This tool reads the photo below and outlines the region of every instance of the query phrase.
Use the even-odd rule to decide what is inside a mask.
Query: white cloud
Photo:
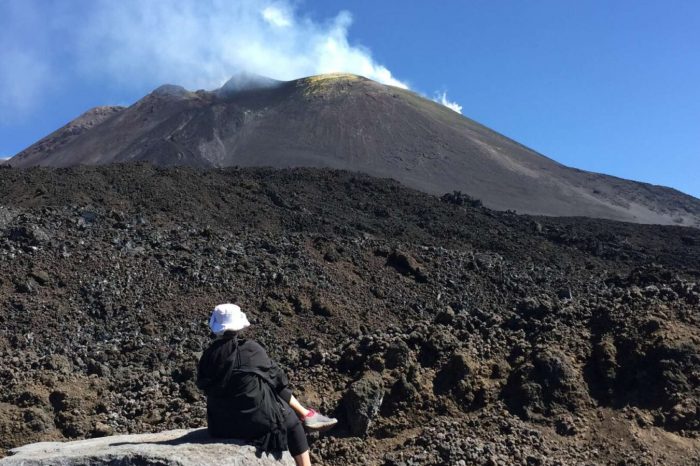
[[[287,13],[280,8],[276,6],[271,6],[264,7],[261,13],[263,18],[270,24],[277,27],[288,27],[292,25],[292,21]]]
[[[237,72],[246,71],[281,80],[289,80],[311,75],[334,72],[356,73],[386,84],[407,88],[407,84],[395,78],[389,69],[376,61],[368,49],[348,42],[348,31],[352,23],[351,13],[344,11],[324,20],[315,20],[304,16],[295,9],[297,0],[181,0],[176,3],[163,0],[95,0],[91,2],[45,2],[41,0],[28,0],[21,2],[0,3],[0,124],[37,109],[49,90],[71,83],[77,88],[84,80],[101,81],[106,86],[140,91],[166,83],[178,84],[190,89],[215,89]]]
[[[375,61],[367,49],[348,43],[348,30],[353,20],[349,12],[341,12],[332,20],[320,23],[299,15],[291,1],[243,0],[235,2],[219,0],[183,0],[175,10],[170,2],[156,1],[126,0],[120,2],[100,1],[89,22],[91,26],[82,30],[80,57],[83,70],[92,74],[106,75],[127,84],[133,80],[155,84],[169,82],[193,89],[218,87],[236,72],[247,71],[282,80],[288,80],[310,75],[332,72],[356,73],[381,82],[406,88],[406,84],[396,79],[388,69]]]
[[[443,105],[460,114],[462,114],[462,106],[456,102],[448,100],[446,91],[441,92],[436,94],[433,100]]]

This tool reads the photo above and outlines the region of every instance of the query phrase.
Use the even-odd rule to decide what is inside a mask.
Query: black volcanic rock
[[[410,187],[434,194],[460,191],[494,209],[555,216],[587,216],[643,223],[700,226],[700,200],[671,189],[569,168],[539,154],[439,104],[402,89],[383,85],[359,76],[343,74],[314,76],[285,83],[250,74],[237,74],[219,90],[190,92],[175,86],[163,86],[126,109],[111,107],[93,110],[16,155],[10,162],[15,167],[43,166],[64,167],[82,164],[102,164],[141,160],[167,166],[225,167],[229,166],[312,167],[344,169],[397,180]]]
[[[700,294],[700,233],[698,229],[575,218],[535,218],[445,201],[404,187],[397,182],[349,172],[315,169],[225,169],[163,168],[143,163],[62,169],[0,169],[0,457],[9,448],[30,442],[203,426],[206,418],[205,397],[194,387],[197,357],[210,341],[207,323],[212,306],[232,300],[243,306],[252,324],[245,334],[261,342],[287,372],[300,401],[341,419],[336,429],[310,439],[315,465],[561,464],[694,464],[700,453],[700,350],[698,302]]]

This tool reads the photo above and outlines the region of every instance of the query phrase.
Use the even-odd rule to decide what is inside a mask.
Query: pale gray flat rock
[[[150,434],[122,435],[67,442],[43,442],[30,444],[10,450],[12,455],[0,461],[0,466],[86,466],[91,465],[130,466],[193,466],[197,465],[220,466],[268,465],[273,466],[294,465],[293,457],[286,451],[279,460],[270,455],[263,455],[257,458],[255,448],[238,440],[213,439],[209,437],[205,428],[186,430],[173,430]]]

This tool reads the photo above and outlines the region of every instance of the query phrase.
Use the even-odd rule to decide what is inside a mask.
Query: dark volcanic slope
[[[237,87],[237,80],[214,92],[189,92],[178,86],[163,86],[130,107],[113,113],[97,124],[67,138],[62,137],[63,129],[16,155],[10,163],[18,168],[39,165],[59,167],[140,160],[147,160],[160,165],[189,165],[202,167],[249,166],[293,167],[299,166],[340,168],[398,180],[410,187],[436,194],[459,190],[483,201],[486,206],[496,209],[557,216],[587,216],[643,223],[700,225],[700,200],[671,189],[568,168],[438,104],[408,91],[382,85],[354,75],[322,75],[284,83],[265,81],[263,88]]]
[[[231,300],[242,304],[253,324],[249,330],[287,370],[301,399],[341,418],[340,426],[322,437],[312,436],[313,460],[324,465],[691,465],[700,457],[700,229],[583,219],[533,218],[472,207],[468,198],[446,197],[443,201],[391,182],[345,172],[313,170],[155,168],[140,164],[66,169],[0,170],[0,449],[39,440],[98,436],[116,432],[147,432],[204,424],[204,399],[193,384],[196,358],[209,341],[207,322],[212,305]]]

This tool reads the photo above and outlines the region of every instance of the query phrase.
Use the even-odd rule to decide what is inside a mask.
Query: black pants
[[[300,421],[294,412],[290,408],[285,410],[285,426],[287,433],[288,448],[292,456],[296,456],[305,452],[309,449],[309,447],[305,432]]]

